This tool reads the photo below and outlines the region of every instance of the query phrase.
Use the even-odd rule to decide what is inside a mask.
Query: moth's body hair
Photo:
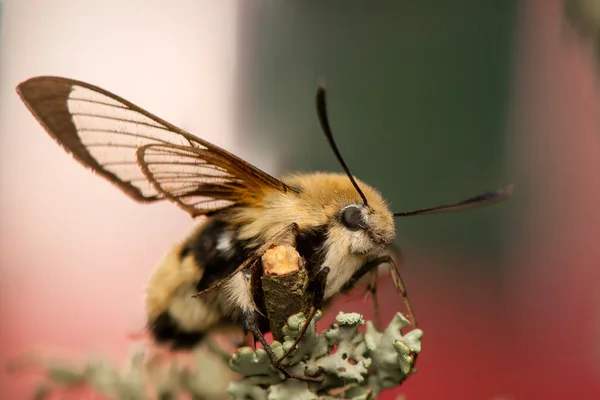
[[[224,278],[238,267],[251,252],[290,224],[297,223],[299,230],[296,246],[299,252],[306,260],[306,268],[312,276],[325,265],[330,268],[323,300],[327,301],[341,291],[352,275],[368,261],[381,255],[394,238],[394,222],[392,218],[382,218],[379,214],[391,214],[385,202],[379,193],[364,183],[359,183],[373,210],[367,217],[371,219],[379,218],[378,223],[369,230],[349,231],[340,223],[339,214],[344,205],[360,203],[360,197],[345,175],[330,173],[318,173],[288,177],[281,180],[297,190],[283,194],[275,191],[266,191],[261,199],[254,198],[240,207],[235,207],[210,217],[203,225],[198,226],[186,240],[175,248],[155,272],[148,290],[148,299],[155,299],[168,287],[172,298],[165,294],[159,297],[164,301],[158,308],[163,312],[167,312],[179,331],[205,333],[225,319],[239,323],[250,314],[259,319],[265,312],[256,305],[248,271],[239,272],[219,289],[198,299],[190,297],[195,293]],[[150,308],[158,306],[155,300],[147,303],[151,327],[153,319],[161,313]],[[167,270],[178,276],[166,280]],[[174,283],[179,283],[181,287],[174,289]]]
[[[361,199],[346,175],[333,173],[312,173],[300,174],[282,178],[283,182],[296,189],[297,193],[285,193],[274,191],[266,192],[259,202],[251,203],[246,207],[229,210],[231,220],[240,226],[238,239],[264,242],[292,223],[298,224],[301,240],[316,229],[324,230],[324,234],[313,248],[306,249],[308,254],[301,254],[318,264],[317,269],[327,265],[331,270],[328,276],[324,301],[337,293],[354,272],[370,259],[379,256],[395,238],[395,225],[391,211],[380,193],[368,185],[357,180],[361,189],[369,201],[370,208],[363,213],[369,229],[353,231],[346,229],[340,221],[340,210],[348,205],[360,203]]]
[[[218,323],[222,316],[220,312],[205,301],[198,301],[192,297],[197,292],[196,285],[202,277],[204,271],[198,267],[192,254],[186,254],[185,249],[189,240],[203,227],[200,225],[194,229],[192,235],[176,245],[170,250],[159,264],[149,279],[146,290],[145,305],[149,331],[158,343],[169,343],[173,349],[194,347],[214,325]]]
[[[211,329],[227,324],[233,324],[243,312],[249,313],[254,311],[252,298],[244,295],[248,292],[248,272],[240,272],[220,289],[201,298],[194,298],[195,294],[237,267],[241,258],[248,253],[244,250],[243,242],[236,242],[232,226],[216,218],[207,218],[196,226],[188,237],[172,248],[155,270],[150,279],[146,291],[146,308],[149,331],[158,342],[167,344],[176,349],[194,347]]]

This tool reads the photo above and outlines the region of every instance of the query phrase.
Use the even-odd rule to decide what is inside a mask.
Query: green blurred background
[[[456,201],[510,183],[506,166],[507,132],[513,63],[513,47],[516,1],[483,2],[475,0],[444,2],[426,0],[418,2],[407,1],[383,2],[376,5],[356,1],[336,2],[296,1],[243,3],[244,13],[251,13],[251,25],[243,27],[241,48],[248,63],[242,80],[252,98],[250,132],[266,133],[241,140],[259,148],[276,146],[280,151],[285,171],[306,170],[342,171],[320,130],[314,109],[314,93],[318,83],[326,84],[331,123],[339,146],[354,175],[379,189],[398,212]],[[470,212],[409,218],[398,221],[398,243],[425,242],[438,248],[482,258],[490,265],[496,265],[503,246],[503,224],[507,211],[505,205]]]

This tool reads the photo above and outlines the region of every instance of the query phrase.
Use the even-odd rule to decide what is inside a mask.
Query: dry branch
[[[283,334],[282,329],[289,316],[301,312],[308,314],[312,304],[312,296],[308,290],[308,274],[304,266],[304,262],[294,247],[287,245],[279,245],[267,251],[262,257],[263,269],[262,285],[264,293],[265,307],[274,339],[283,342]]]

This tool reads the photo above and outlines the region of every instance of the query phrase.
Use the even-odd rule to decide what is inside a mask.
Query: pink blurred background
[[[143,328],[143,289],[153,267],[170,245],[185,235],[193,222],[170,203],[140,207],[102,179],[97,179],[70,159],[41,129],[17,98],[13,88],[21,81],[34,75],[53,74],[82,79],[110,90],[170,121],[234,152],[272,173],[280,162],[273,153],[237,147],[235,135],[242,133],[235,117],[241,102],[237,80],[237,31],[240,18],[237,1],[209,2],[176,1],[169,7],[158,1],[105,1],[92,6],[72,0],[4,0],[2,11],[0,94],[0,356],[1,364],[32,350],[78,359],[95,354],[125,360],[133,346],[127,335]],[[425,335],[419,371],[397,391],[413,399],[600,399],[600,209],[600,152],[599,99],[591,44],[578,38],[565,23],[559,0],[522,0],[517,21],[517,42],[509,148],[511,173],[529,186],[525,207],[510,217],[511,249],[505,256],[506,270],[502,292],[484,278],[459,279],[452,275],[430,279],[428,267],[443,264],[468,265],[486,270],[478,261],[426,249],[412,249],[410,263],[404,274]],[[25,399],[37,377],[10,375],[0,372],[0,399]],[[251,111],[251,98],[242,105]],[[384,308],[387,317],[395,310]]]

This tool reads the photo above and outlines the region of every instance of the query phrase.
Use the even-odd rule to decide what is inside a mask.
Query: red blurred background
[[[207,4],[182,1],[166,9],[161,2],[106,2],[93,8],[73,0],[3,2],[0,84],[0,359],[4,363],[32,350],[67,358],[82,359],[93,353],[124,361],[133,347],[128,335],[143,328],[143,286],[153,267],[170,245],[186,234],[192,222],[171,204],[142,207],[132,202],[106,182],[94,178],[61,151],[28,114],[13,90],[17,83],[33,75],[54,74],[86,80],[117,93],[181,127],[229,149],[270,172],[279,161],[276,155],[236,145],[237,125],[230,122],[237,106],[235,41],[240,17],[236,1]],[[404,392],[409,399],[600,399],[600,210],[600,140],[598,84],[592,44],[581,39],[565,21],[560,0],[527,0],[519,3],[515,26],[515,53],[507,169],[528,188],[518,212],[510,213],[502,274],[453,274],[453,268],[484,272],[487,268],[478,258],[422,245],[409,248],[404,275],[425,336],[417,374],[385,399]],[[25,399],[37,377],[11,375],[0,373],[0,398]],[[383,301],[385,317],[395,312],[393,301]],[[382,299],[395,298],[390,285],[384,285]],[[344,311],[369,306],[342,302]],[[436,266],[446,265],[442,274]]]

